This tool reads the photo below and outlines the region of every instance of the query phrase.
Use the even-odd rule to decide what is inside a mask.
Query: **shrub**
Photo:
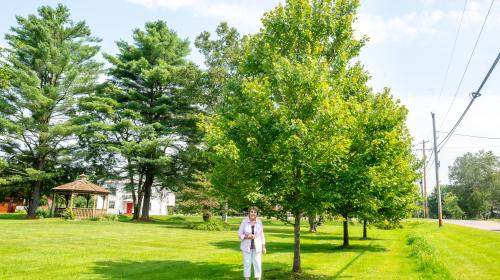
[[[230,230],[230,225],[227,223],[223,222],[219,220],[213,220],[211,221],[199,223],[193,223],[188,225],[188,228],[197,230],[212,231],[225,231]]]
[[[402,228],[403,227],[399,221],[392,221],[384,220],[373,224],[379,229],[388,230],[390,230],[400,228]]]
[[[27,211],[25,210],[15,210],[15,213],[18,214],[27,214]]]
[[[46,218],[48,218],[50,215],[50,213],[46,210],[42,208],[38,208],[35,212],[36,217],[41,219]]]
[[[42,196],[40,197],[39,206],[47,206],[48,204],[48,200],[47,196]]]
[[[114,214],[106,214],[102,216],[101,219],[102,220],[112,221],[116,221],[118,220],[118,216]]]
[[[410,256],[417,258],[417,268],[420,273],[422,273],[425,279],[452,279],[450,273],[438,259],[437,257],[436,250],[423,238],[419,236],[409,236],[407,239],[407,244],[410,248]]]
[[[73,213],[71,209],[68,208],[63,212],[62,217],[67,220],[74,220],[76,217],[74,213]]]
[[[105,214],[105,215],[97,217],[98,216],[94,216],[87,219],[89,220],[92,221],[116,221],[118,220],[118,216],[113,214]]]

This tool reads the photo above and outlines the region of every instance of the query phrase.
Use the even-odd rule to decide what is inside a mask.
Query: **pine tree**
[[[18,26],[12,27],[10,33],[6,35],[6,40],[9,45],[5,66],[9,79],[9,88],[3,89],[0,98],[0,149],[8,159],[17,161],[15,173],[17,179],[21,178],[24,183],[31,185],[28,217],[35,218],[35,212],[39,204],[41,190],[45,181],[57,176],[58,168],[48,171],[48,166],[57,164],[60,156],[72,144],[71,139],[79,130],[79,126],[73,124],[72,119],[75,112],[75,104],[77,99],[93,90],[101,65],[93,59],[99,50],[97,38],[91,36],[91,31],[84,21],[72,22],[68,9],[61,4],[54,8],[47,6],[40,7],[37,14],[26,17],[16,16]]]
[[[169,188],[186,169],[180,155],[186,149],[196,143],[199,133],[196,128],[197,114],[200,109],[199,70],[194,64],[186,60],[189,50],[189,42],[182,39],[162,21],[147,22],[144,30],[135,29],[133,33],[133,42],[120,41],[116,43],[120,52],[116,55],[104,55],[112,66],[108,72],[110,79],[106,89],[97,94],[94,99],[87,102],[87,110],[97,110],[104,114],[94,122],[94,130],[101,133],[104,139],[114,139],[105,143],[113,146],[125,162],[125,168],[130,187],[137,191],[136,206],[136,219],[142,202],[141,219],[148,220],[151,194],[153,183]],[[116,134],[115,138],[110,138],[110,134]]]

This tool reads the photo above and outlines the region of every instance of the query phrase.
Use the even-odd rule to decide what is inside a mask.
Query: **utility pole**
[[[424,218],[428,218],[429,217],[428,212],[428,199],[427,194],[426,175],[426,168],[425,164],[427,159],[426,158],[426,154],[425,143],[429,141],[422,140],[423,161],[424,162],[423,171],[423,187],[424,207]]]
[[[439,227],[443,226],[442,225],[442,211],[441,194],[439,182],[439,162],[438,158],[437,141],[436,135],[435,118],[435,114],[431,112],[432,119],[433,125],[433,129],[434,149],[435,171],[436,177],[436,184],[438,199],[438,213]]]

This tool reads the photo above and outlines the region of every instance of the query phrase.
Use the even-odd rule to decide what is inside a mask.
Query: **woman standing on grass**
[[[244,276],[246,280],[249,280],[251,275],[251,269],[252,263],[254,270],[254,276],[257,280],[261,278],[262,271],[261,258],[262,253],[266,254],[265,239],[263,229],[262,221],[257,218],[258,211],[256,207],[250,207],[248,215],[241,223],[238,231],[238,235],[241,242],[240,247],[243,253]]]

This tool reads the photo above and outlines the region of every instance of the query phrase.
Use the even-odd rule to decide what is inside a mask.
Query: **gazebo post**
[[[70,207],[69,206],[70,199],[69,198],[69,194],[65,194],[65,201],[66,199],[65,203],[66,201],[65,205],[66,203],[66,208]]]
[[[92,216],[95,216],[95,212],[97,211],[95,211],[97,207],[97,195],[95,194],[91,195],[93,196],[93,203],[94,201],[93,206]]]
[[[108,202],[107,204],[108,197],[107,195],[103,195],[103,206],[102,208],[105,212],[107,209],[107,208]]]
[[[52,202],[50,216],[53,217],[54,217],[56,205],[57,204],[56,200],[57,196],[56,198],[56,192],[54,192],[52,198]]]
[[[70,198],[69,207],[72,212],[73,205],[73,201],[74,193],[72,193],[70,194]]]

